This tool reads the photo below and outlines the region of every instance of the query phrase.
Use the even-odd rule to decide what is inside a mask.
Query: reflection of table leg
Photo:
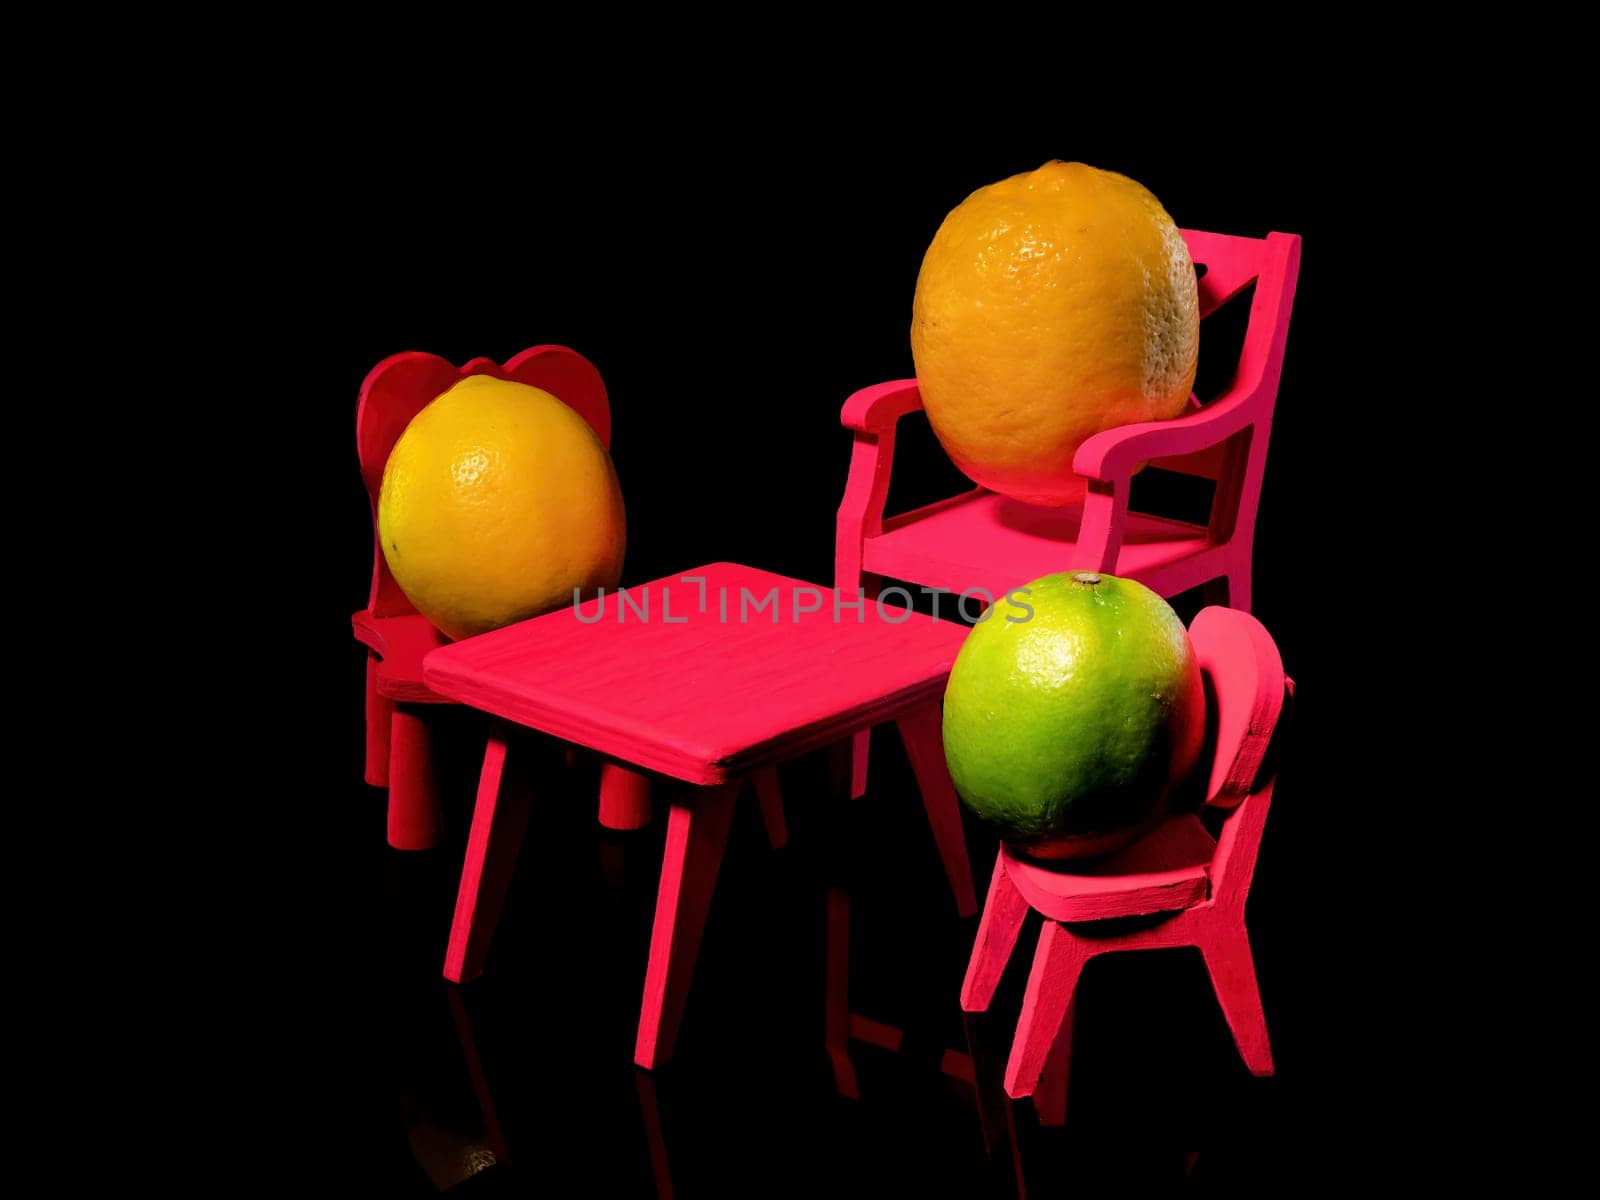
[[[673,1193],[670,1165],[653,1078],[646,1071],[636,1071],[635,1076],[642,1117],[657,1195],[663,1200],[671,1200]]]
[[[825,977],[825,1047],[829,1056],[838,1093],[849,1100],[859,1099],[859,1089],[849,1047],[851,1016],[849,1009],[849,930],[850,912],[848,895],[841,887],[830,887],[827,896],[826,960]]]
[[[735,783],[699,789],[675,796],[671,806],[636,1045],[635,1062],[648,1070],[660,1066],[672,1055],[716,879],[731,822],[739,785]]]
[[[463,996],[457,987],[447,986],[446,992],[474,1092],[485,1123],[485,1137],[497,1162],[510,1165],[511,1158],[488,1083],[472,1024]]]
[[[507,746],[505,730],[496,728],[488,739],[443,974],[453,982],[468,982],[480,974],[501,912],[528,822],[531,798],[518,769],[507,770]]]

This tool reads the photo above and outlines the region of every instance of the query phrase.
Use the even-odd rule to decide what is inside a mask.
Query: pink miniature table
[[[942,753],[939,707],[948,672],[967,633],[965,627],[873,601],[846,607],[830,590],[737,564],[719,562],[432,651],[424,661],[424,681],[439,695],[694,787],[674,789],[635,1052],[638,1065],[653,1069],[671,1054],[737,795],[747,777],[772,787],[776,765],[892,719],[902,732],[944,866],[963,916],[977,909],[959,808]],[[503,785],[506,742],[498,733],[490,738],[447,957],[446,976],[461,982],[480,971],[526,819],[526,793]]]

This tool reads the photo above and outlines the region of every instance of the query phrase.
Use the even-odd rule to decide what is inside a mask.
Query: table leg
[[[671,806],[635,1051],[635,1064],[651,1070],[671,1058],[739,788],[737,783],[697,789],[674,796]]]
[[[922,796],[928,819],[952,889],[960,917],[972,916],[978,909],[963,828],[959,801],[947,768],[943,750],[941,706],[935,701],[904,713],[896,720]]]
[[[501,912],[528,822],[532,797],[519,771],[508,771],[506,731],[494,730],[488,739],[453,921],[449,938],[444,974],[451,982],[467,982],[480,974]]]

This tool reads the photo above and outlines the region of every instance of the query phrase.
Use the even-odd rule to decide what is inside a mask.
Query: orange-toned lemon
[[[1081,498],[1084,483],[1070,469],[1076,448],[1095,432],[1131,422],[1170,418],[1182,412],[1190,394],[1197,364],[1199,316],[1197,278],[1182,234],[1156,198],[1131,178],[1078,163],[1053,162],[977,190],[946,216],[924,258],[916,287],[911,338],[917,377],[931,426],[954,463],[976,483],[1025,502],[1056,506]]]
[[[585,420],[548,391],[487,376],[470,376],[421,409],[398,439],[388,460],[381,485],[378,519],[381,547],[397,583],[420,612],[451,637],[466,637],[574,603],[574,588],[586,595],[619,582],[625,546],[625,518],[621,492],[609,454]]]

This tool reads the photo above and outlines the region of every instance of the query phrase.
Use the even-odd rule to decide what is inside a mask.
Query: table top
[[[868,599],[860,608],[836,606],[833,590],[730,562],[707,565],[434,650],[424,659],[423,680],[440,695],[641,767],[699,784],[715,784],[833,743],[940,695],[968,628]]]

